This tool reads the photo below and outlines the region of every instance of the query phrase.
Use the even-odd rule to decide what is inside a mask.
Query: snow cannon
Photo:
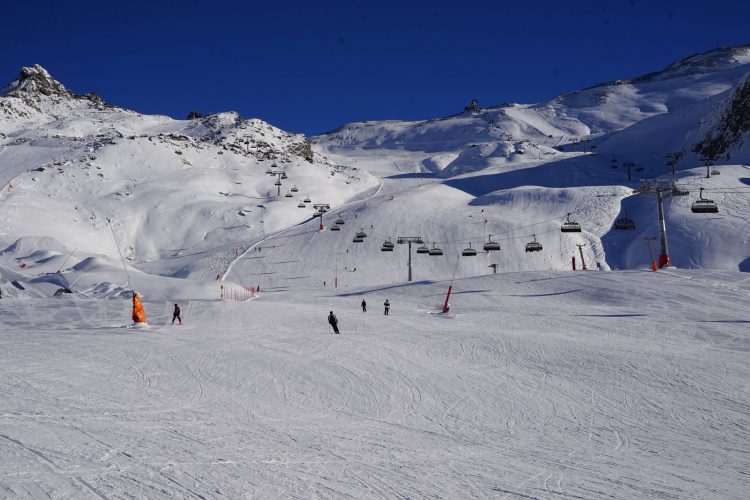
[[[147,326],[147,320],[145,311],[139,295],[134,292],[133,295],[133,306],[132,319],[136,327],[137,326]]]

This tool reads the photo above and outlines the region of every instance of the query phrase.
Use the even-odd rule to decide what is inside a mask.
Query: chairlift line
[[[691,211],[694,213],[718,213],[718,207],[716,203],[712,200],[704,198],[703,195],[704,188],[701,186],[699,195],[700,199],[694,202],[691,207]]]
[[[574,221],[570,220],[571,213],[568,213],[566,220],[561,226],[561,232],[565,233],[572,232],[581,232],[581,227],[579,223]]]
[[[537,252],[542,250],[543,248],[542,244],[537,241],[536,234],[534,234],[533,237],[533,241],[529,242],[525,245],[525,251],[528,252]]]
[[[470,242],[469,241],[469,246],[466,248],[464,248],[461,255],[465,257],[468,256],[476,256],[477,254],[476,249],[473,248]]]
[[[483,246],[484,251],[498,251],[501,249],[499,243],[492,240],[491,237],[493,235],[489,235],[488,240]]]
[[[628,213],[625,209],[625,216],[621,218],[616,219],[614,226],[616,230],[636,230],[636,225],[634,221],[628,217]]]
[[[381,248],[381,251],[386,252],[393,252],[394,250],[394,244],[389,237],[383,244]]]

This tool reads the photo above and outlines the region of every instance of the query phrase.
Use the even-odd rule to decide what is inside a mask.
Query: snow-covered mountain
[[[236,113],[223,113],[192,120],[176,120],[163,116],[148,116],[110,105],[90,94],[82,97],[71,92],[39,66],[22,69],[19,77],[0,92],[0,170],[4,189],[0,199],[5,209],[0,217],[0,239],[5,241],[3,248],[19,238],[30,236],[52,237],[67,250],[54,249],[60,256],[76,251],[64,264],[70,267],[90,255],[101,254],[117,259],[119,254],[107,223],[109,218],[126,258],[142,270],[172,277],[208,278],[222,273],[236,254],[267,234],[310,218],[311,210],[297,208],[303,197],[310,197],[312,202],[338,204],[376,184],[374,177],[316,158],[306,137],[281,130],[257,119],[243,119]],[[277,198],[276,177],[265,174],[269,169],[284,174],[281,197]],[[13,252],[5,252],[16,260],[27,256]],[[293,198],[285,197],[296,186]],[[27,272],[34,268],[30,261]]]
[[[310,139],[231,112],[188,120],[145,115],[109,104],[95,94],[75,95],[40,66],[23,68],[18,78],[0,91],[0,170],[5,187],[1,193],[0,240],[8,249],[18,238],[52,238],[55,243],[38,249],[59,266],[44,266],[11,249],[0,256],[0,266],[38,279],[37,273],[69,269],[68,283],[78,278],[73,267],[91,256],[107,260],[115,267],[121,253],[140,272],[171,278],[232,279],[251,287],[263,279],[276,286],[330,282],[340,254],[353,284],[391,283],[403,280],[405,255],[379,252],[381,242],[404,235],[420,235],[428,246],[441,246],[447,257],[414,261],[422,277],[485,274],[494,263],[505,270],[566,269],[582,243],[585,259],[610,269],[646,266],[650,260],[643,238],[657,234],[654,195],[634,195],[640,177],[658,177],[671,173],[664,155],[682,151],[676,178],[692,196],[667,200],[667,219],[673,263],[677,266],[748,270],[748,213],[746,151],[746,74],[750,68],[750,45],[695,55],[649,75],[602,84],[536,104],[506,104],[484,108],[473,105],[455,116],[417,121],[358,122]],[[730,155],[732,166],[718,167],[722,176],[706,179],[698,150],[708,144]],[[314,232],[312,203],[330,203],[327,226],[341,216],[346,223],[341,232]],[[700,186],[722,206],[718,217],[697,216],[689,210]],[[559,228],[567,213],[584,225],[582,234],[560,234]],[[614,231],[613,221],[626,214],[637,221],[636,231]],[[271,245],[275,259],[245,259],[245,251]],[[369,228],[369,244],[352,244],[352,230]],[[545,247],[538,255],[525,252],[525,244],[536,237]],[[481,251],[478,258],[453,260],[468,245]],[[88,290],[118,290],[89,276]],[[481,249],[491,236],[503,249],[486,255]],[[278,192],[270,170],[286,175]],[[624,165],[633,163],[630,181]],[[297,262],[281,269],[276,262]]]
[[[432,120],[357,123],[311,139],[230,112],[187,120],[144,115],[70,92],[39,66],[27,68],[0,93],[0,488],[3,498],[346,498],[746,498],[750,401],[747,330],[750,259],[750,170],[747,166],[747,46],[695,55],[656,73],[593,87],[534,105],[473,106],[454,116]],[[676,180],[677,191],[664,204],[673,268],[645,273],[651,260],[645,238],[658,235],[655,194],[640,189],[640,177]],[[129,329],[132,289],[143,296],[150,328]],[[719,214],[693,214],[690,208],[701,186],[719,205]],[[617,272],[571,272],[571,257],[581,258]],[[336,311],[342,335],[328,335],[327,311]],[[560,231],[568,215],[582,226],[580,234]],[[699,155],[710,149],[715,162],[708,175]],[[615,230],[615,220],[631,218],[636,230]],[[320,220],[313,217],[313,203],[332,206]],[[181,304],[183,325],[171,325],[175,302]],[[532,240],[544,245],[540,252],[525,252]],[[674,178],[664,155],[678,159]],[[379,307],[387,298],[392,307],[387,317]],[[490,240],[502,250],[483,252]]]

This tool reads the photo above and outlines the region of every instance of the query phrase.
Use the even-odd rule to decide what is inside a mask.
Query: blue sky
[[[206,2],[189,0],[115,2],[106,0],[57,2],[31,0],[2,3],[0,86],[15,78],[21,66],[39,63],[75,92],[95,91],[107,101],[145,113],[160,113],[183,119],[191,109],[208,112],[235,110],[247,117],[259,117],[285,129],[314,135],[348,122],[364,120],[428,118],[456,113],[473,97],[486,105],[504,102],[535,102],[600,82],[658,70],[677,59],[713,48],[750,43],[750,1],[714,0],[710,2],[641,0],[559,1],[325,1]]]

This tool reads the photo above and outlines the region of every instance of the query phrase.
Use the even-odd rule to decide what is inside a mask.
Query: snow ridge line
[[[267,236],[257,241],[251,245],[240,254],[233,259],[222,274],[220,281],[224,281],[231,271],[236,262],[237,262],[244,257],[259,244],[279,236],[299,227],[299,224],[297,224]],[[346,203],[331,210],[330,212],[339,211],[351,205],[359,203],[363,203],[374,198],[379,195],[382,190],[384,183],[382,178],[378,178],[380,184],[374,193],[363,198]],[[310,222],[314,222],[314,218],[304,224],[309,224]]]

